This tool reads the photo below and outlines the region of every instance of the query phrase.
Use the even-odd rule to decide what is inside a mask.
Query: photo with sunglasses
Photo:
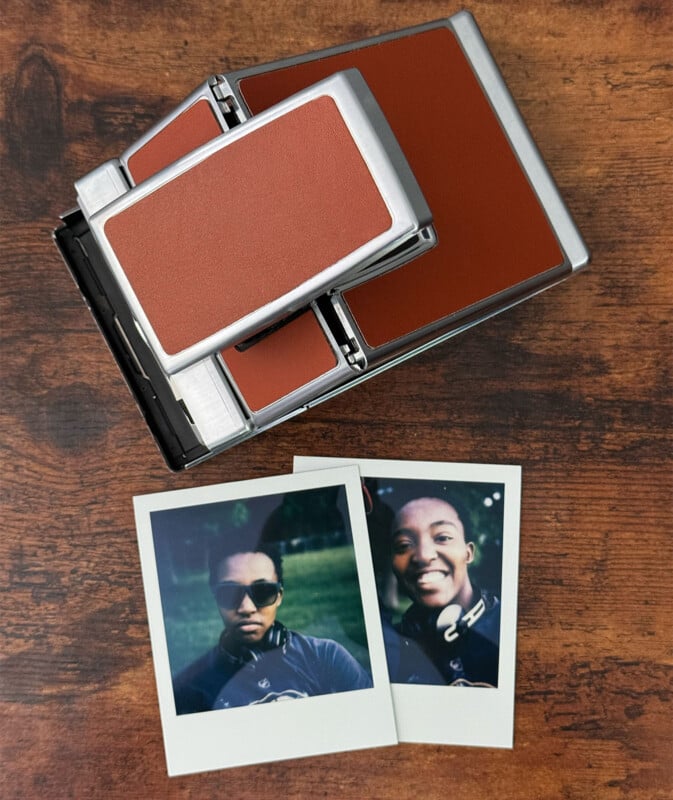
[[[151,512],[151,521],[176,713],[180,715],[371,688],[372,678],[363,610],[348,513],[342,486],[331,486]]]

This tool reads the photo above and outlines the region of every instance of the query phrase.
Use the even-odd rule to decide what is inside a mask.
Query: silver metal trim
[[[77,194],[77,202],[84,215],[88,220],[94,214],[128,192],[129,187],[120,168],[120,163],[116,158],[106,162],[73,183]]]
[[[171,376],[170,381],[177,399],[182,399],[193,422],[193,426],[205,446],[210,449],[230,443],[249,431],[249,425],[243,414],[241,409],[213,358],[208,358],[187,368],[181,372]]]
[[[402,245],[404,249],[385,256],[371,264],[366,265],[350,279],[334,287],[335,291],[343,292],[393,270],[420,256],[435,247],[438,241],[435,229],[431,224],[419,230],[415,240],[410,239]]]
[[[573,271],[586,266],[589,261],[589,252],[517,107],[472,15],[465,10],[448,19],[450,27],[454,30],[473,69],[498,118],[523,169],[543,208]]]

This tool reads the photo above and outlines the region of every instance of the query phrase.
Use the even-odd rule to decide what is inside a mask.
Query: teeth
[[[445,578],[445,573],[438,571],[431,571],[422,574],[417,577],[416,581],[417,585],[422,586],[428,584],[434,584],[439,582]]]

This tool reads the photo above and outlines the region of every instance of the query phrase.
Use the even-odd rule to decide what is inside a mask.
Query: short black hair
[[[282,556],[278,547],[273,543],[261,540],[258,536],[247,533],[233,532],[218,536],[210,543],[208,555],[209,581],[211,588],[217,584],[218,580],[217,574],[219,565],[228,558],[241,553],[262,553],[272,559],[279,583],[283,581],[283,573]]]
[[[395,530],[395,521],[402,508],[414,501],[424,499],[430,499],[442,501],[453,507],[457,514],[463,526],[465,543],[473,541],[473,527],[470,513],[465,504],[458,498],[442,492],[423,495],[406,500],[397,510],[391,524],[391,537]]]

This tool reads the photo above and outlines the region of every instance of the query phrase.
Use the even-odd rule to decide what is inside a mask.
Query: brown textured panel
[[[442,28],[243,79],[239,87],[254,114],[333,72],[352,67],[360,69],[386,115],[430,205],[440,245],[416,261],[347,292],[346,298],[368,344],[377,347],[561,264],[563,257],[545,216],[453,33]]]
[[[221,353],[248,405],[252,411],[257,411],[333,369],[337,363],[335,355],[312,311],[308,311],[241,353],[234,346]]]
[[[172,355],[203,339],[288,292],[391,227],[391,216],[333,99],[323,95],[275,119],[219,151],[107,221],[104,230],[164,350]]]
[[[128,169],[136,184],[140,183],[186,154],[222,133],[222,129],[208,102],[204,99],[198,101],[176,117],[168,126],[160,131],[128,159]]]

